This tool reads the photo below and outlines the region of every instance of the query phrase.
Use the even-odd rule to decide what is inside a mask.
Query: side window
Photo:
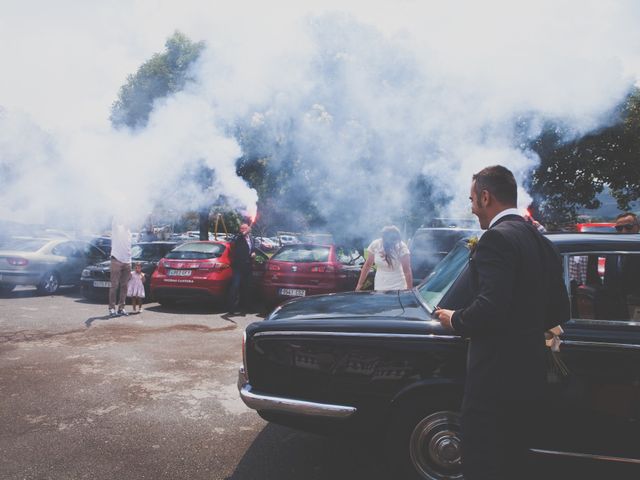
[[[71,242],[65,242],[58,245],[52,249],[52,253],[59,256],[70,257],[75,254],[76,250]]]
[[[640,320],[640,254],[625,253],[623,254],[612,254],[574,255],[568,257],[568,269],[571,291],[572,314],[573,318],[608,320]]]

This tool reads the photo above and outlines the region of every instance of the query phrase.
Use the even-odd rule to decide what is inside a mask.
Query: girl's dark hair
[[[394,259],[397,259],[399,253],[401,238],[400,230],[395,226],[387,226],[382,229],[382,237],[383,249],[382,256],[390,267],[392,267],[392,263]]]

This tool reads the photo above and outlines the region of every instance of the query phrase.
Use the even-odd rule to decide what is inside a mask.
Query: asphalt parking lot
[[[109,319],[106,305],[84,300],[77,290],[64,290],[56,296],[39,296],[34,289],[21,288],[0,299],[0,479],[22,480],[41,479],[176,479],[353,480],[398,478],[387,470],[376,444],[351,438],[330,438],[308,434],[265,422],[239,399],[236,385],[237,370],[241,362],[241,338],[245,325],[262,319],[260,311],[241,316],[229,316],[209,305],[180,305],[170,309],[149,302],[141,314]],[[613,470],[598,463],[576,464],[556,461],[540,465],[541,479],[637,478],[637,470]]]
[[[115,318],[106,316],[106,305],[84,300],[77,290],[64,290],[56,296],[39,296],[34,289],[24,287],[0,299],[0,479],[338,479],[379,478],[379,464],[367,447],[347,439],[331,439],[270,425],[242,403],[236,390],[237,370],[241,362],[241,337],[246,324],[261,319],[258,312],[244,316],[228,316],[214,307],[182,305],[169,309],[150,302],[141,314]]]

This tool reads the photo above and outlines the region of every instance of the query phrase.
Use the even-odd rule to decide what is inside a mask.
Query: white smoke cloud
[[[264,132],[267,139],[289,139],[288,153],[295,152],[311,168],[311,196],[328,219],[341,218],[355,229],[375,228],[405,209],[410,180],[420,173],[427,175],[441,194],[453,196],[452,213],[467,212],[470,174],[489,164],[504,163],[521,178],[538,160],[519,143],[536,136],[544,119],[564,121],[578,135],[608,123],[611,110],[638,78],[640,59],[636,30],[640,9],[634,1],[543,1],[527,4],[506,1],[466,2],[385,1],[245,2],[112,2],[102,5],[66,1],[54,2],[6,2],[0,22],[0,51],[6,67],[0,77],[0,105],[4,106],[0,147],[0,218],[40,221],[72,217],[82,225],[126,208],[145,214],[161,198],[169,198],[177,210],[196,208],[203,196],[194,183],[175,184],[185,167],[201,159],[216,171],[217,184],[204,194],[205,199],[222,192],[234,197],[239,209],[250,208],[258,198],[235,174],[234,160],[243,153],[230,133],[238,122]],[[208,46],[196,70],[197,82],[181,93],[158,103],[145,130],[135,133],[115,131],[108,125],[109,108],[125,78],[162,47],[166,38],[178,28],[195,41],[205,40]],[[522,131],[515,135],[515,122],[526,118]],[[271,153],[281,146],[265,145]]]

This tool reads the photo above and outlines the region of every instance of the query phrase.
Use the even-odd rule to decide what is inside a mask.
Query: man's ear
[[[486,190],[482,190],[481,195],[482,207],[487,207],[489,206],[491,201],[491,197],[490,193]]]

